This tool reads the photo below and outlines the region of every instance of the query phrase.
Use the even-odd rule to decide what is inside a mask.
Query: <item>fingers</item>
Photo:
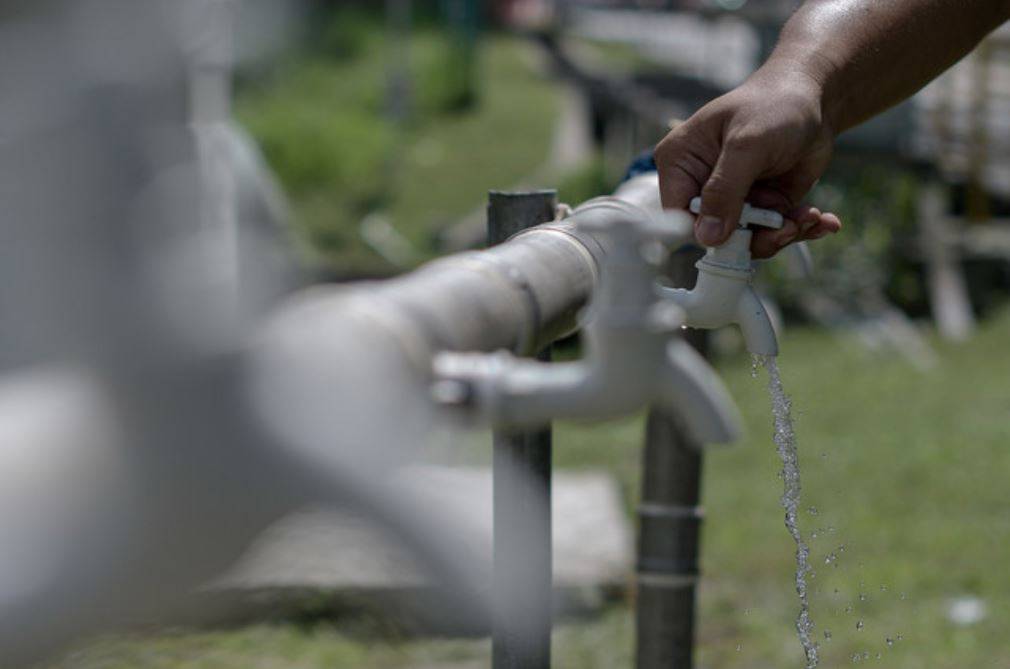
[[[740,109],[757,103],[744,93],[731,93],[706,105],[687,121],[677,126],[657,145],[654,154],[659,174],[661,202],[665,209],[687,209],[692,198],[701,195],[702,209],[695,223],[695,238],[704,246],[722,245],[737,226],[745,201],[781,212],[790,212],[822,173],[830,157],[830,143],[804,139],[809,133],[785,132],[797,124],[788,119],[767,123],[760,114],[739,114]],[[809,209],[796,212],[793,224],[778,232],[760,234],[759,250],[770,255],[789,242],[807,235],[825,235],[838,229],[837,217],[821,221],[822,212],[813,213]]]
[[[765,166],[760,154],[754,152],[735,150],[733,146],[728,144],[723,151],[702,190],[702,206],[700,214],[695,224],[695,234],[698,241],[705,246],[717,246],[723,244],[738,225],[745,200],[753,185]]]
[[[719,150],[711,151],[710,147],[699,147],[689,141],[690,134],[685,136],[689,129],[681,127],[668,134],[653,151],[659,174],[661,203],[664,209],[677,209],[686,210],[691,199],[699,194],[703,185],[711,172],[711,165]],[[711,153],[711,161],[706,155]]]
[[[829,234],[836,234],[842,229],[842,223],[838,216],[832,213],[823,213],[819,225],[814,227],[808,234],[806,238],[812,240],[821,238]]]
[[[783,248],[798,239],[800,232],[798,223],[791,219],[786,219],[782,228],[778,230],[770,230],[766,229],[755,231],[751,243],[752,257],[756,259],[770,258]]]
[[[656,147],[654,154],[659,174],[661,202],[666,209],[687,209],[692,198],[701,194],[702,210],[695,224],[695,235],[698,241],[708,247],[723,244],[737,226],[746,196],[768,164],[769,147],[766,139],[753,133],[727,133],[727,120],[718,99],[704,108],[687,121],[673,129]]]
[[[841,228],[841,222],[835,214],[821,212],[817,208],[804,205],[788,212],[783,227],[778,230],[759,230],[754,233],[751,244],[752,256],[757,259],[772,257],[787,245],[797,241],[819,239],[829,234],[837,233]]]

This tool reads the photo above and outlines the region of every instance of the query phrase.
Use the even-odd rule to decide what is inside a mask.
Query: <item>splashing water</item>
[[[795,579],[800,608],[795,624],[806,658],[806,669],[815,669],[819,664],[818,645],[813,638],[814,623],[811,617],[807,587],[807,577],[813,573],[809,562],[810,550],[803,538],[798,523],[801,486],[798,455],[791,414],[791,401],[784,391],[775,356],[754,356],[755,367],[759,362],[768,373],[768,389],[771,396],[774,422],[774,442],[782,462],[781,476],[784,486],[781,503],[785,511],[785,525],[796,545],[796,568]]]

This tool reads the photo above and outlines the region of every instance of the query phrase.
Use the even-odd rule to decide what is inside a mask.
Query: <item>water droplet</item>
[[[864,629],[864,621],[861,619],[859,619],[856,624],[856,631],[860,631]]]

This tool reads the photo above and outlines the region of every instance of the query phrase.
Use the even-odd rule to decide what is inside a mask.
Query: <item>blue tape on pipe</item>
[[[658,171],[654,158],[652,149],[642,153],[631,162],[622,180],[622,183],[634,177],[645,173]]]
[[[622,183],[642,174],[658,171],[652,150],[647,150],[639,155],[630,163],[622,180]],[[704,248],[692,243],[688,243],[676,250],[673,254],[693,253]]]

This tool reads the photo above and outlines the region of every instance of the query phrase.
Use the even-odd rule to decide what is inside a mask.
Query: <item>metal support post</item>
[[[700,530],[702,515],[699,505],[702,468],[701,444],[693,443],[680,420],[666,412],[654,408],[648,416],[643,461],[642,494],[639,509],[639,527],[636,622],[637,638],[636,656],[638,669],[690,669],[693,665],[696,584],[699,576]],[[671,275],[676,285],[690,284],[694,263],[701,255],[681,252],[671,259]],[[701,353],[705,353],[705,331],[694,330],[687,333],[687,338]]]
[[[493,578],[492,665],[494,669],[547,669],[550,664],[552,589],[551,508],[551,429],[548,425],[538,429],[520,432],[495,430],[493,434],[494,573]],[[557,200],[555,190],[517,193],[490,192],[488,208],[488,245],[501,243],[520,230],[552,220]],[[537,355],[538,359],[548,361],[551,353],[548,347]]]

